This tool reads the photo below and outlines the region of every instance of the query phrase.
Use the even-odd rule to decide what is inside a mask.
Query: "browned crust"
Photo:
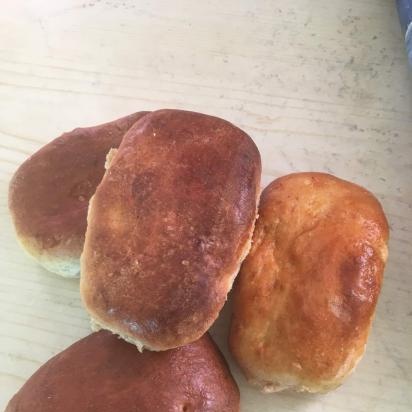
[[[141,354],[132,346],[106,331],[93,334],[77,342],[44,364],[26,383],[8,404],[5,412],[128,412],[173,412],[178,411],[195,412],[239,412],[239,392],[225,361],[215,344],[208,335],[193,343],[183,347],[159,353],[146,351]]]
[[[387,253],[388,225],[383,211],[378,201],[371,193],[356,185],[329,175],[320,173],[297,173],[280,178],[271,183],[263,192],[251,251],[243,264],[234,292],[234,311],[229,340],[231,351],[251,382],[269,392],[290,388],[295,390],[322,391],[338,386],[362,356],[380,290]]]
[[[18,237],[30,254],[46,263],[55,259],[59,261],[78,261],[83,247],[86,224],[88,202],[104,173],[104,165],[107,152],[113,147],[118,147],[126,131],[147,112],[139,112],[106,124],[85,128],[78,128],[59,137],[43,147],[24,162],[15,173],[10,183],[9,192],[9,206]]]
[[[90,206],[85,247],[82,259],[81,293],[85,304],[93,319],[101,326],[112,330],[136,344],[155,350],[164,350],[190,342],[200,337],[217,317],[248,247],[255,219],[261,172],[260,155],[252,140],[242,131],[224,120],[202,114],[175,110],[162,110],[147,115],[126,134],[118,151],[96,192]]]

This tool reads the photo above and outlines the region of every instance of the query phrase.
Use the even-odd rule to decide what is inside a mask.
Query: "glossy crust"
[[[384,267],[387,257],[388,224],[380,204],[372,194],[359,186],[326,174],[318,173],[296,173],[275,180],[263,191],[251,251],[243,264],[234,292],[234,307],[229,342],[231,351],[250,382],[268,393],[288,389],[313,392],[326,391],[337,387],[352,370],[363,354],[381,285]]]
[[[202,114],[175,110],[163,110],[147,115],[126,134],[90,204],[87,233],[82,262],[81,292],[85,305],[97,327],[109,329],[138,346],[156,350],[165,350],[191,342],[202,336],[216,318],[225,301],[241,262],[249,249],[257,208],[261,170],[260,155],[252,140],[242,131],[224,120]]]
[[[215,344],[208,335],[193,343],[183,347],[160,353],[146,351],[141,355],[135,347],[102,330],[79,341],[47,362],[32,376],[8,404],[5,412],[166,412],[239,412],[239,392],[225,361]]]
[[[88,203],[103,175],[106,155],[112,147],[118,147],[126,131],[147,112],[139,112],[112,122],[93,127],[75,129],[62,135],[43,147],[23,163],[15,173],[11,181],[9,191],[9,206],[19,241],[28,253],[47,269],[63,276],[77,276],[80,268],[79,258],[83,247],[86,225]]]

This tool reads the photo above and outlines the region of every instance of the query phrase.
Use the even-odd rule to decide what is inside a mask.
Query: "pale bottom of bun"
[[[80,274],[80,257],[70,256],[61,250],[43,250],[37,245],[35,241],[18,236],[17,235],[18,242],[26,253],[44,268],[48,271],[68,278],[78,278]]]
[[[300,377],[290,374],[282,374],[274,375],[271,379],[249,378],[248,381],[251,385],[258,388],[262,393],[272,393],[284,391],[296,392],[319,393],[325,393],[333,390],[341,386],[343,382],[355,369],[362,357],[364,352],[358,354],[356,359],[354,359],[355,355],[351,354],[343,364],[334,378],[326,380],[319,380],[313,381],[307,380],[303,381]]]
[[[239,273],[242,263],[249,253],[252,245],[252,241],[255,225],[256,220],[258,217],[257,215],[250,231],[249,236],[243,248],[240,253],[240,256],[238,265],[231,275],[228,279],[227,292],[228,290],[228,294],[232,288],[237,275]]]
[[[134,337],[132,337],[121,332],[108,325],[96,320],[93,318],[90,319],[91,329],[96,332],[102,329],[109,331],[116,335],[117,335],[122,339],[131,344],[136,346],[139,351],[140,352],[144,352],[142,351],[146,348],[152,351],[156,351],[156,349],[150,347],[146,344],[139,340],[138,340]]]
[[[69,258],[65,260],[61,259],[61,260],[57,258],[48,256],[42,256],[38,261],[45,269],[51,272],[67,278],[80,278],[80,263],[79,259]]]
[[[227,293],[229,293],[233,286],[233,284],[240,270],[242,264],[245,259],[248,255],[252,246],[253,233],[255,228],[256,222],[259,216],[256,211],[254,220],[251,229],[250,229],[248,238],[240,252],[240,258],[239,256],[238,264],[236,268],[228,278],[228,283],[226,287]],[[259,204],[260,191],[257,196],[256,204]],[[227,301],[227,295],[226,298]]]

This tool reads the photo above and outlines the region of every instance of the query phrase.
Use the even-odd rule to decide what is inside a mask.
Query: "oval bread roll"
[[[126,131],[147,112],[139,112],[109,123],[93,127],[75,129],[62,135],[43,147],[24,162],[15,173],[11,181],[9,191],[9,207],[13,220],[18,239],[25,250],[48,270],[63,276],[78,276],[80,268],[80,257],[84,241],[88,203],[103,175],[106,155],[112,147],[118,147]]]
[[[211,338],[206,335],[196,342],[180,348],[159,353],[146,351],[141,355],[135,347],[102,330],[77,342],[44,364],[25,384],[9,403],[5,412],[180,412],[239,412],[239,392],[225,361]]]
[[[139,349],[164,350],[191,342],[202,336],[216,318],[225,301],[243,259],[249,250],[257,209],[261,170],[260,155],[254,143],[247,134],[224,120],[197,113],[174,110],[161,110],[147,115],[126,134],[90,204],[86,238],[82,261],[81,295],[96,327],[108,329],[135,344]]]
[[[326,391],[337,387],[354,368],[363,354],[381,286],[384,267],[387,257],[388,224],[380,204],[372,194],[359,186],[326,174],[318,173],[297,173],[280,178],[271,183],[263,192],[251,251],[243,265],[234,292],[234,306],[229,341],[231,351],[250,382],[265,392],[274,392],[286,389],[311,392]]]

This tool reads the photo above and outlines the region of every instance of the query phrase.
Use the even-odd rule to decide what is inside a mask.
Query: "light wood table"
[[[365,186],[376,194],[383,204],[391,225],[390,258],[372,332],[365,357],[353,375],[341,388],[327,395],[282,394],[262,395],[247,385],[226,350],[228,305],[211,331],[228,358],[241,390],[242,412],[291,411],[344,411],[391,412],[412,410],[412,279],[411,271],[412,211],[412,88],[394,3],[390,0],[213,0],[209,1],[131,0],[4,0],[0,18],[0,410],[4,408],[9,398],[43,362],[89,332],[88,318],[80,303],[77,280],[64,280],[46,272],[23,253],[15,239],[7,208],[7,190],[10,177],[20,163],[43,144],[65,131],[110,120],[135,111],[168,107],[190,109],[220,116],[242,127],[255,139],[263,157],[264,185],[276,177],[290,172],[312,170],[330,172]]]

